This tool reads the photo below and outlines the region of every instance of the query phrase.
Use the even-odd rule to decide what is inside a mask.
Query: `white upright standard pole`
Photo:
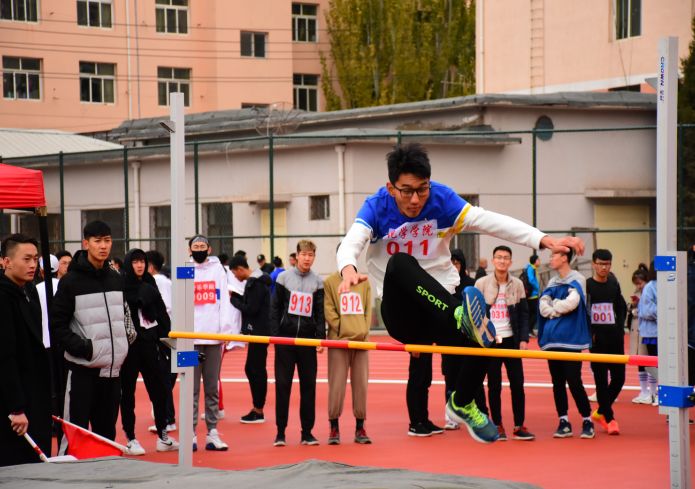
[[[185,151],[184,98],[183,93],[170,93],[170,108],[171,120],[162,124],[170,133],[171,161],[171,251],[172,285],[172,331],[193,331],[193,269],[187,262],[185,234]],[[172,372],[179,373],[179,404],[178,408],[179,428],[179,466],[192,467],[193,405],[193,357],[197,358],[194,352],[193,340],[177,339],[176,349],[172,351],[171,362]]]
[[[677,119],[678,39],[674,37],[660,38],[657,89],[657,255],[655,259],[655,267],[657,271],[657,309],[659,365],[658,369],[660,414],[668,414],[670,459],[670,488],[691,488],[688,408],[682,400],[688,391],[687,384],[687,324],[685,315],[686,259],[684,252],[677,252],[677,163],[676,159],[677,137]]]

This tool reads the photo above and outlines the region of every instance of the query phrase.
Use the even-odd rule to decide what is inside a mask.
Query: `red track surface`
[[[570,396],[570,418],[576,435],[569,439],[552,439],[557,423],[551,388],[532,385],[550,383],[546,361],[524,360],[526,383],[526,425],[538,438],[533,442],[510,441],[484,445],[472,440],[465,429],[427,438],[407,437],[408,420],[405,399],[408,358],[405,353],[370,351],[370,382],[366,428],[373,445],[357,445],[351,440],[354,427],[349,389],[341,422],[342,445],[327,446],[328,426],[327,415],[326,354],[319,355],[319,363],[315,435],[321,442],[320,447],[299,446],[298,385],[293,388],[286,448],[272,447],[274,435],[274,386],[270,384],[266,412],[266,423],[257,425],[241,425],[237,419],[251,408],[251,398],[243,371],[245,351],[233,351],[226,355],[223,364],[225,418],[217,425],[222,437],[231,446],[227,452],[198,451],[193,457],[195,466],[237,470],[299,462],[308,459],[321,459],[353,465],[375,466],[520,481],[548,488],[624,487],[653,489],[669,486],[668,431],[664,416],[659,415],[656,407],[632,404],[630,400],[637,394],[637,367],[628,367],[627,384],[614,408],[621,430],[620,436],[608,436],[599,429],[594,440],[578,439],[581,420]],[[140,459],[158,462],[177,463],[177,453],[155,453],[156,437],[145,430],[151,422],[149,402],[143,384],[139,382],[137,396],[137,436],[148,453]],[[430,417],[437,424],[443,424],[444,389],[439,367],[439,356],[435,355],[435,383],[430,390]],[[503,417],[508,434],[512,427],[510,391],[506,387],[503,391]],[[586,385],[594,385],[589,366],[585,365],[583,378]],[[198,428],[199,445],[204,446],[205,426],[202,420]],[[272,379],[273,350],[269,347],[269,375]],[[119,427],[118,441],[126,443]],[[691,465],[694,455],[691,442]]]

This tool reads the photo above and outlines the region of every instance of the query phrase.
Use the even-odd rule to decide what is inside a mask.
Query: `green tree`
[[[475,0],[331,0],[326,20],[330,41],[330,56],[322,53],[322,88],[330,110],[425,100],[470,94],[475,90]]]
[[[678,142],[681,147],[681,153],[679,177],[679,227],[682,223],[685,227],[695,227],[695,128],[683,128],[679,133],[683,140]],[[679,82],[678,101],[678,124],[695,124],[695,18],[692,23],[693,38],[689,46],[689,55],[680,62],[683,76]],[[690,246],[695,242],[695,230],[690,230],[680,234],[679,247]]]

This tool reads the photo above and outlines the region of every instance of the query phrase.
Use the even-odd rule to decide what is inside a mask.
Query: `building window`
[[[157,250],[163,254],[166,262],[170,261],[171,225],[171,206],[153,206],[149,208],[150,216],[150,237],[154,238],[150,244],[150,249]]]
[[[62,248],[60,231],[61,227],[61,214],[47,214],[47,221],[49,248],[51,253],[55,253]],[[39,221],[34,213],[21,213],[19,216],[19,231],[26,235],[38,238],[40,236]]]
[[[252,103],[242,102],[241,105],[241,109],[267,109],[269,108],[269,104],[265,103]]]
[[[86,224],[95,220],[100,220],[108,224],[111,229],[113,242],[110,258],[118,257],[122,259],[125,255],[126,251],[125,240],[125,217],[123,208],[116,208],[114,209],[98,209],[82,211],[81,221],[83,229]]]
[[[317,5],[294,3],[292,5],[292,29],[293,41],[298,42],[317,42]]]
[[[108,28],[112,27],[112,9],[111,0],[77,0],[77,15],[78,25],[84,26]]]
[[[309,220],[328,220],[330,217],[330,203],[328,195],[321,195],[317,196],[309,196]]]
[[[190,106],[190,87],[191,69],[185,68],[157,67],[158,79],[158,106],[169,106],[169,94],[175,92],[180,92],[184,94],[184,106]]]
[[[232,203],[208,203],[202,205],[202,225],[203,234],[207,236],[214,255],[218,255],[225,252],[231,255],[234,248],[233,243],[233,207]]]
[[[156,0],[156,31],[160,32],[184,34],[188,32],[188,0]]]
[[[300,74],[293,74],[294,108],[296,109],[308,111],[317,111],[318,85],[318,75]]]
[[[38,16],[37,0],[0,0],[0,19],[30,22],[37,22]]]
[[[267,33],[259,32],[246,32],[242,31],[240,36],[241,52],[241,56],[248,57],[265,58],[266,54],[266,43]]]
[[[616,39],[622,39],[641,35],[641,0],[615,0],[616,26]]]
[[[479,233],[467,231],[454,236],[450,244],[451,249],[460,249],[463,251],[466,262],[466,268],[470,271],[475,271],[478,265],[479,257]],[[472,205],[477,206],[479,202],[479,195],[460,195],[464,200]]]
[[[3,69],[3,97],[6,99],[32,99],[36,100],[40,99],[41,94],[40,83],[40,76],[41,60],[33,58],[21,58],[4,56],[2,59]]]
[[[99,103],[114,103],[115,97],[115,64],[106,63],[84,62],[80,62],[80,99],[82,102]]]

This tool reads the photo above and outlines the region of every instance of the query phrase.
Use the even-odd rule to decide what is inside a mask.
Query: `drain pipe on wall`
[[[344,144],[335,145],[335,150],[338,155],[338,201],[339,233],[343,236],[346,232],[345,225],[345,167],[344,156],[346,148]]]

